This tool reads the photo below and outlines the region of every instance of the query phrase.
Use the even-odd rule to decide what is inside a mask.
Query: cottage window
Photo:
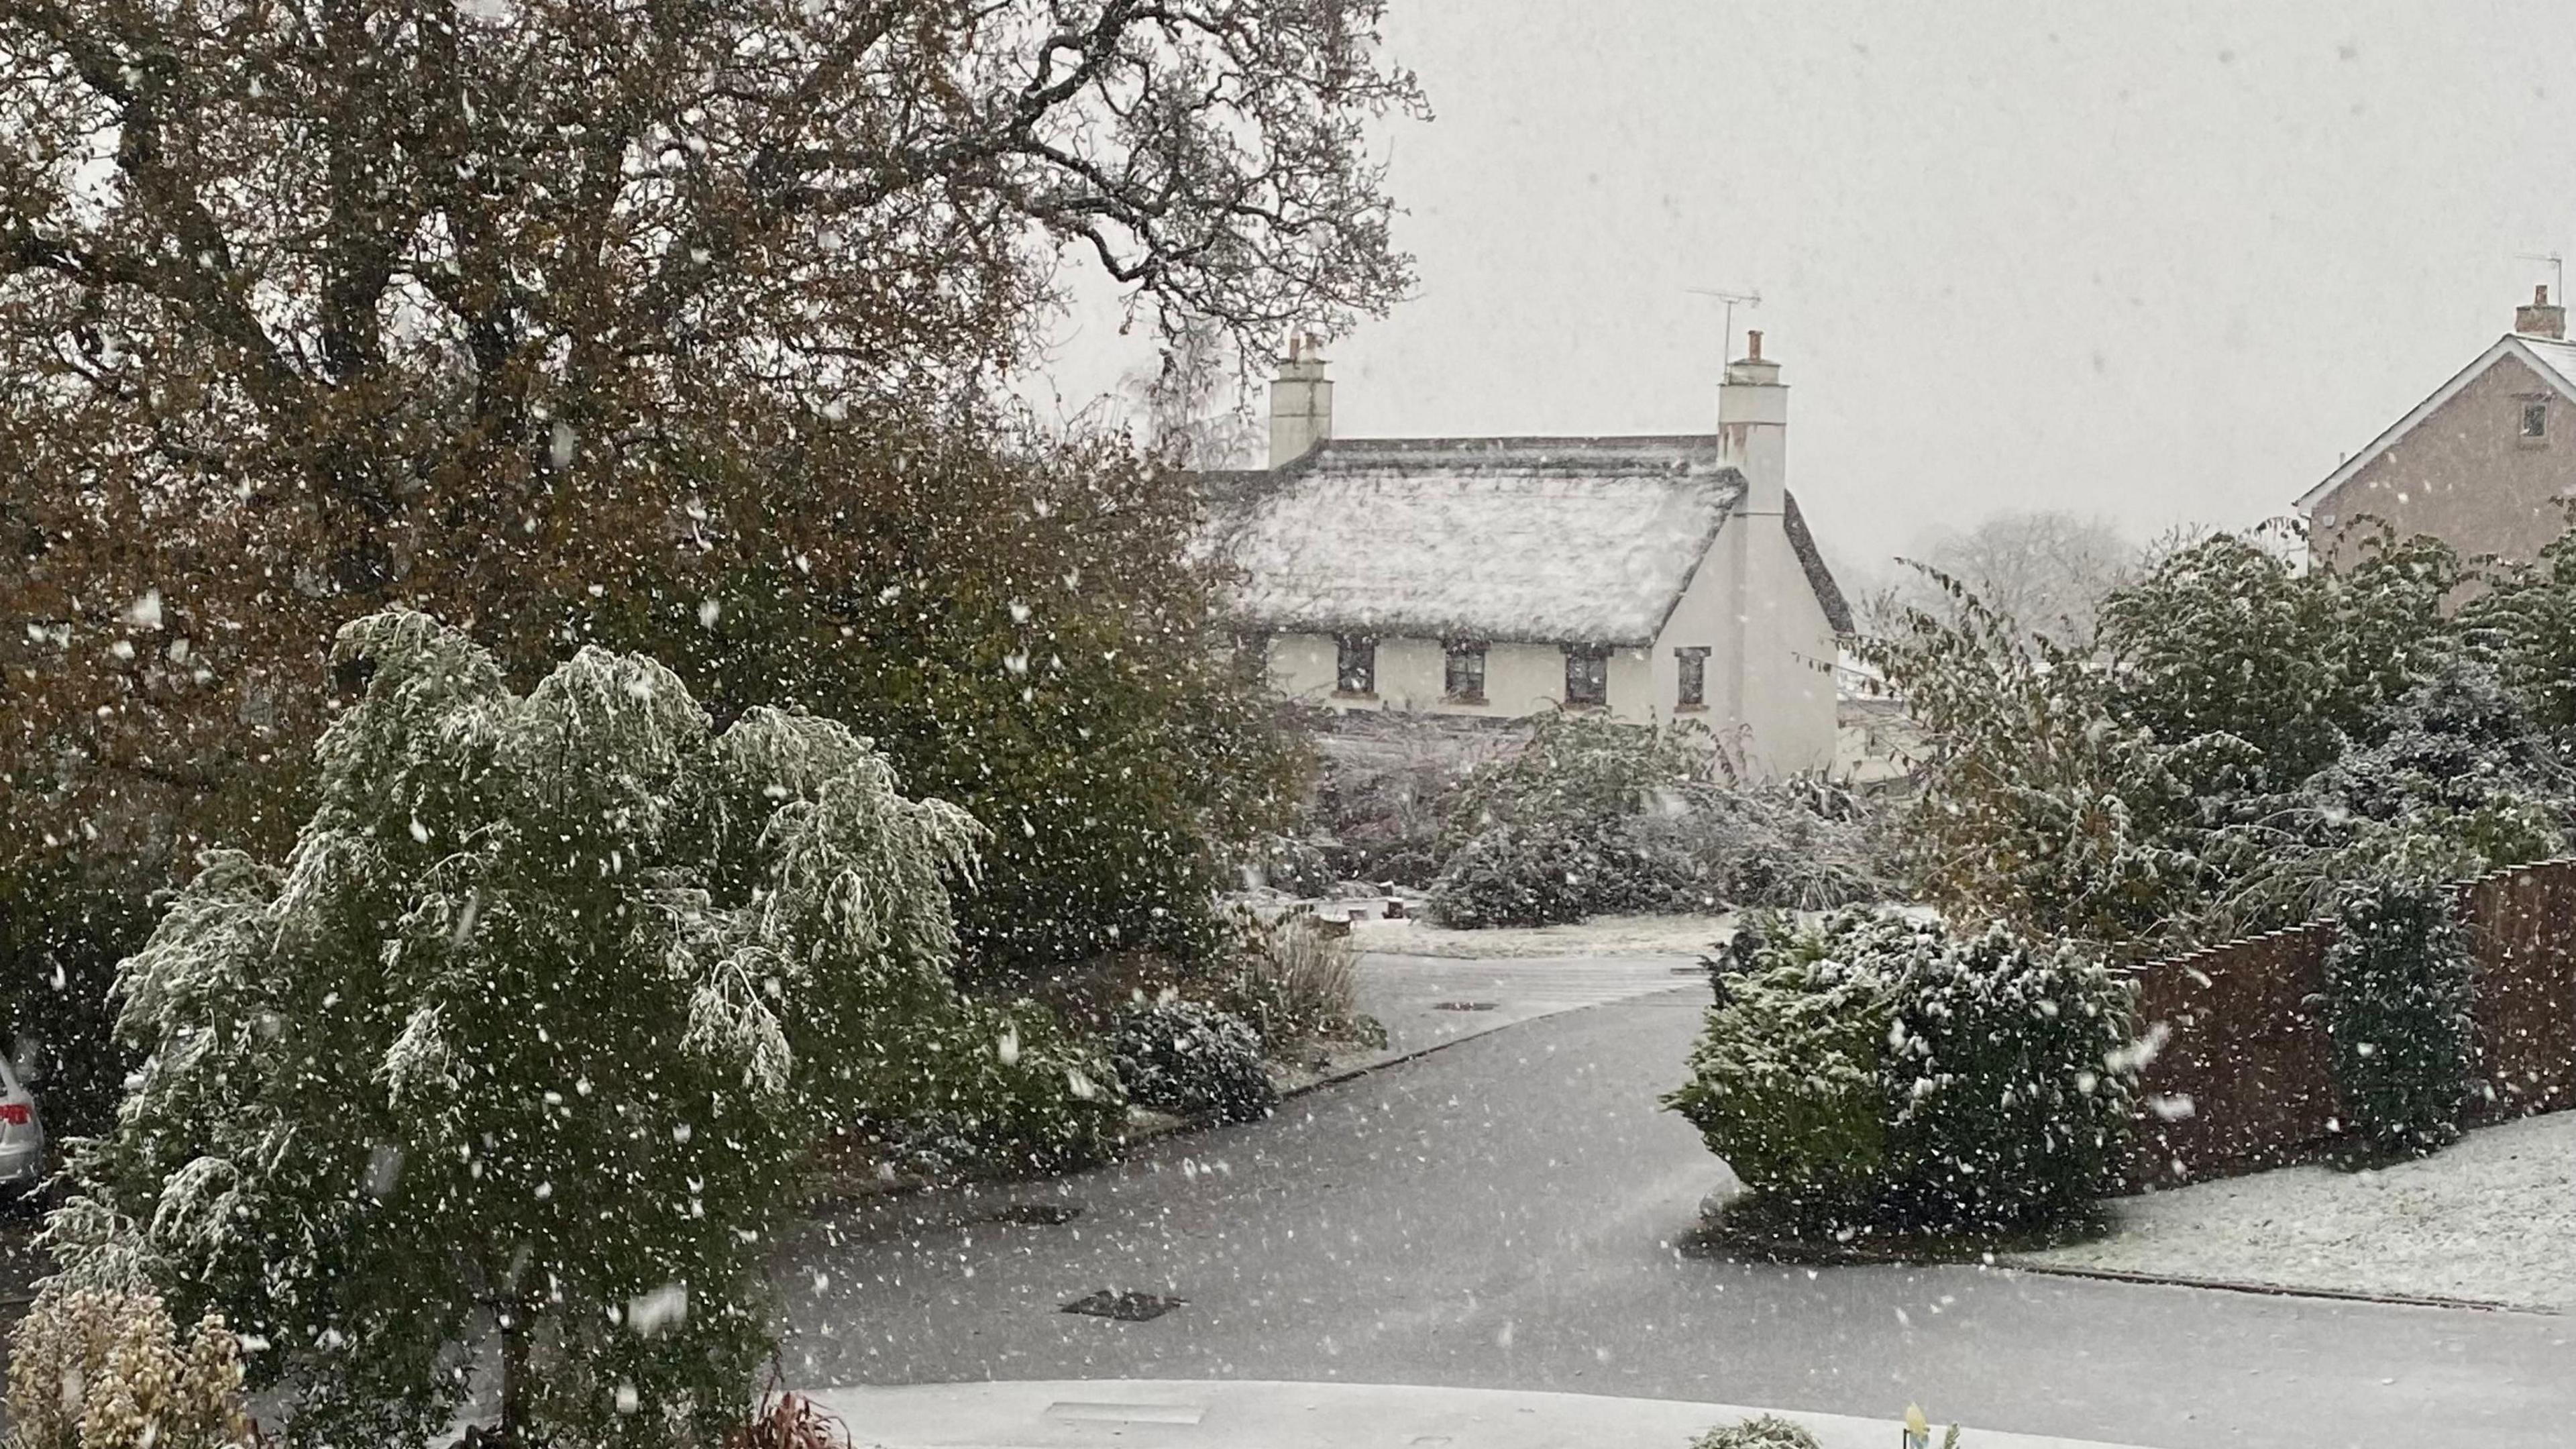
[[[1450,701],[1464,703],[1484,703],[1485,696],[1486,645],[1480,641],[1450,641],[1446,646],[1444,694]]]
[[[1375,695],[1376,640],[1372,637],[1359,635],[1336,635],[1337,655],[1337,692],[1347,695]]]
[[[2545,440],[2548,420],[2548,404],[2545,398],[2524,399],[2521,406],[2521,419],[2520,436],[2526,440]]]
[[[1565,681],[1565,703],[1576,706],[1599,706],[1607,703],[1607,650],[1570,648],[1566,652]]]
[[[1704,646],[1677,648],[1677,683],[1676,706],[1683,709],[1705,708],[1706,661],[1710,650]]]

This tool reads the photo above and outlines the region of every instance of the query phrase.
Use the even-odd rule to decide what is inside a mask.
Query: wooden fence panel
[[[2244,939],[2137,968],[2141,1029],[2165,1034],[2161,1048],[2143,1071],[2127,1176],[2137,1189],[2252,1171],[2318,1156],[2334,1139],[2341,1110],[2320,1003],[2334,923],[2324,921]],[[2490,1122],[2537,1112],[2576,1108],[2576,860],[2553,860],[2500,872],[2456,887],[2454,911],[2470,937],[2474,964],[2475,1074],[2480,1090],[2471,1121]]]
[[[2474,1010],[2478,1056],[2475,1071],[2483,1089],[2476,1116],[2489,1121],[2576,1106],[2576,861],[2552,861],[2490,876],[2461,887],[2458,914],[2470,933],[2476,965]]]
[[[2313,925],[2247,938],[2138,970],[2140,1028],[2163,1042],[2142,1072],[2128,1176],[2139,1188],[2259,1170],[2310,1156],[2331,1137],[2340,1109],[2323,1026],[2316,1013],[2332,925]]]

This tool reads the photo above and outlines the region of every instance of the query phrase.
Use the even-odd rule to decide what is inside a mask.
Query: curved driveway
[[[2576,1321],[2552,1316],[2396,1307],[2081,1280],[1974,1266],[1811,1270],[1693,1258],[1674,1246],[1722,1171],[1686,1125],[1653,1104],[1676,1079],[1705,988],[1675,990],[1533,1020],[1291,1100],[1271,1121],[1158,1141],[1121,1166],[1061,1181],[874,1203],[817,1223],[783,1266],[792,1321],[789,1378],[814,1385],[989,1379],[1224,1378],[1416,1383],[1679,1398],[1883,1416],[1916,1399],[1942,1419],[2017,1431],[2157,1445],[2561,1446],[2576,1423]],[[1100,1288],[1134,1289],[1187,1300],[1148,1323],[1065,1315],[1057,1305]],[[1034,1202],[1079,1208],[1069,1222],[995,1221],[998,1209]]]

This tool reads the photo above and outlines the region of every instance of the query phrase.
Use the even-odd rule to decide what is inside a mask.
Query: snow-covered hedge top
[[[1332,441],[1298,465],[1249,478],[1215,498],[1214,540],[1243,575],[1233,606],[1246,624],[1280,631],[1632,645],[1650,643],[1744,488],[1713,435],[1668,437]]]

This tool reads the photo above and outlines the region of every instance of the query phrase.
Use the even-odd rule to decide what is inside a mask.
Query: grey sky
[[[1713,422],[1721,312],[1687,288],[1760,289],[1764,305],[1735,321],[1762,328],[1792,387],[1791,484],[1837,557],[1881,560],[1934,527],[2010,507],[2103,512],[2141,535],[2184,520],[2240,526],[2274,514],[2508,327],[2513,305],[2551,270],[2513,254],[2569,247],[2576,88],[2555,66],[2576,41],[2576,6],[2275,0],[2228,3],[1711,3],[1701,0],[1394,0],[1389,51],[1420,74],[1439,119],[1388,129],[1401,242],[1419,258],[1419,295],[1332,349],[1338,432],[1350,436],[1706,430]],[[1095,318],[1073,330],[1058,377],[1076,390],[1105,330]]]

